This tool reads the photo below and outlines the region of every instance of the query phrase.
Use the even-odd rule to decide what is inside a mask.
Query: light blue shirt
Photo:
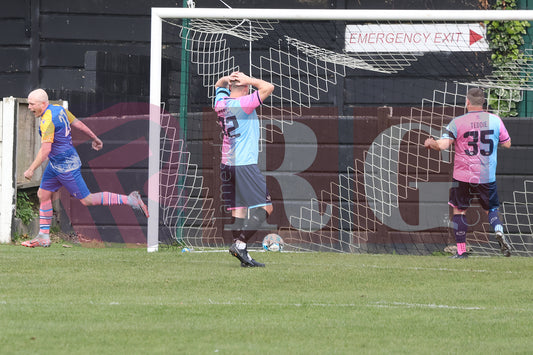
[[[258,155],[260,132],[260,123],[255,109],[262,104],[257,91],[251,94],[237,98],[230,98],[230,93],[228,88],[217,88],[215,100],[215,107],[219,120],[219,124],[223,131],[224,135],[222,147],[222,164],[233,166],[257,164],[258,160]]]

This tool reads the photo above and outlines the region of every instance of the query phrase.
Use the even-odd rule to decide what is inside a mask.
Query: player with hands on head
[[[466,258],[466,237],[468,226],[465,214],[474,196],[478,195],[481,207],[485,210],[490,224],[494,231],[502,253],[506,258],[511,255],[511,248],[503,231],[503,227],[498,214],[499,203],[496,182],[497,151],[499,146],[506,148],[511,147],[511,139],[501,118],[483,110],[485,99],[483,90],[476,88],[468,89],[466,100],[467,113],[452,120],[447,126],[444,133],[440,139],[427,138],[423,144],[426,148],[438,151],[445,150],[454,145],[454,152],[453,184],[450,190],[449,204],[453,209],[452,225],[457,245],[457,254],[452,258]]]
[[[266,186],[266,180],[257,165],[258,161],[260,130],[260,123],[256,110],[273,92],[274,86],[270,83],[263,80],[251,77],[241,72],[235,71],[229,75],[220,78],[215,84],[216,90],[215,104],[214,108],[218,117],[218,123],[222,129],[223,133],[221,168],[222,191],[223,201],[232,215],[233,237],[233,243],[228,252],[241,261],[241,267],[262,267],[266,265],[253,259],[248,253],[247,244],[263,223],[273,211],[271,199]],[[250,87],[257,88],[250,94]]]
[[[28,107],[35,117],[40,120],[39,133],[41,137],[41,146],[36,157],[30,166],[24,173],[24,177],[30,181],[33,177],[35,170],[48,160],[46,167],[43,173],[38,192],[40,207],[39,215],[40,225],[39,235],[30,240],[20,244],[27,247],[50,247],[50,226],[53,214],[52,201],[53,193],[59,190],[62,186],[66,188],[72,196],[78,199],[84,206],[107,205],[128,205],[143,212],[148,218],[148,210],[137,191],[125,195],[109,192],[90,193],[81,174],[81,161],[76,150],[72,144],[71,129],[73,127],[81,131],[92,140],[92,148],[97,151],[102,149],[103,143],[89,127],[75,117],[72,113],[61,106],[50,104],[47,93],[42,89],[36,89],[28,94]]]

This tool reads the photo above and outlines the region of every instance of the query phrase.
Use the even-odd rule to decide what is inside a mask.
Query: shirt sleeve
[[[261,100],[260,100],[258,91],[256,91],[251,94],[239,98],[240,104],[242,109],[248,114],[252,113],[255,109],[256,108],[261,105]]]
[[[446,139],[450,139],[455,140],[457,135],[457,130],[456,126],[452,120],[452,122],[446,126],[446,127],[443,133],[442,134],[441,138]]]
[[[71,111],[65,109],[65,111],[66,111],[69,123],[70,125],[75,119],[76,121],[76,116],[70,112]]]
[[[46,110],[44,114],[42,115],[40,124],[41,136],[41,142],[44,143],[53,143],[54,141],[55,127],[52,120],[52,115],[50,110]]]
[[[510,137],[506,128],[502,120],[500,118],[500,129],[499,142],[500,144],[510,140]]]
[[[215,98],[214,107],[216,107],[218,102],[226,97],[229,97],[230,95],[229,89],[224,87],[220,87],[216,88],[216,94]]]

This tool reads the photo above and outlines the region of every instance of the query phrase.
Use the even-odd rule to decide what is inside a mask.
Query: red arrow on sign
[[[472,30],[470,30],[470,45],[474,44],[475,43],[481,39],[483,38],[483,36],[477,33]]]

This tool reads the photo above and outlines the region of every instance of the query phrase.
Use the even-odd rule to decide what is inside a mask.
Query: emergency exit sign
[[[486,36],[486,29],[481,23],[473,24],[382,24],[360,25],[347,25],[345,33],[345,52],[453,52],[467,52],[490,51]]]

